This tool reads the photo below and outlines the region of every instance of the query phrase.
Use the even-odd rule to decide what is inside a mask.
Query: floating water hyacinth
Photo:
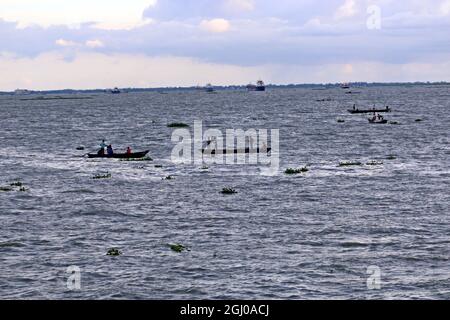
[[[103,174],[98,174],[93,177],[93,179],[97,179],[95,180],[102,179],[108,179],[112,177],[111,173],[107,173]]]
[[[108,250],[106,255],[111,256],[118,256],[122,255],[122,253],[119,249],[115,248],[112,248],[108,249]]]
[[[1,187],[0,188],[0,192],[8,192],[15,191],[24,192],[29,190],[25,188],[22,182],[18,181],[16,181],[14,182],[9,183],[9,186]]]
[[[167,127],[172,128],[184,128],[189,127],[189,125],[184,123],[174,122],[176,123],[171,123],[167,125]]]
[[[309,170],[308,168],[304,167],[303,168],[299,168],[295,169],[296,168],[290,168],[286,169],[284,173],[288,175],[294,175],[308,172]]]
[[[132,158],[120,159],[120,161],[129,162],[135,162],[148,161],[152,161],[154,160],[150,157],[146,157],[142,158]]]
[[[369,166],[374,166],[383,165],[383,162],[381,161],[376,160],[373,160],[369,161],[365,164]]]
[[[339,163],[339,167],[350,166],[361,166],[362,164],[361,162],[357,161],[343,161]]]
[[[231,188],[223,188],[221,192],[223,194],[237,194],[237,191],[235,189]]]
[[[168,244],[171,250],[175,252],[180,253],[184,251],[190,251],[190,249],[185,246],[181,244]]]

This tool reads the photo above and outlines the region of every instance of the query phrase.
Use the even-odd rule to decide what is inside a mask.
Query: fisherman
[[[100,145],[100,150],[98,151],[98,155],[104,155],[105,153],[105,149],[107,146],[105,142],[105,140],[102,140],[101,144]]]
[[[129,145],[127,148],[126,154],[127,152],[127,155],[130,155],[132,152],[131,148]]]
[[[108,156],[112,156],[114,152],[113,151],[112,145],[110,145],[112,144],[108,145],[107,150],[107,154]]]
[[[356,108],[356,104],[353,105],[353,109],[355,112]]]

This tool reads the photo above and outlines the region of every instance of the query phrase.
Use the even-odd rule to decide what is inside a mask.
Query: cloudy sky
[[[324,1],[310,0],[21,0],[0,0],[0,90],[13,90],[17,88],[41,89],[178,86],[203,85],[209,82],[219,85],[249,83],[261,78],[270,84],[366,81],[450,81],[450,0],[328,0]]]

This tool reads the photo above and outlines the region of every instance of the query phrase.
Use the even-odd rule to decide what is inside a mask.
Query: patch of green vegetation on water
[[[27,189],[26,189],[23,183],[19,181],[10,182],[8,186],[0,186],[0,192],[10,192],[14,191],[21,192],[25,192],[29,190]]]
[[[112,248],[108,249],[108,250],[106,255],[109,256],[118,256],[122,255],[122,253],[119,249],[115,248]]]
[[[108,179],[112,177],[111,173],[106,173],[104,174],[99,174],[95,175],[92,179],[98,180],[101,179]]]
[[[190,249],[185,246],[181,244],[168,244],[171,250],[178,253],[182,253],[184,251],[190,251]]]
[[[343,161],[339,163],[339,167],[352,166],[360,166],[363,164],[359,161]]]
[[[130,158],[120,159],[120,161],[129,162],[137,162],[148,161],[152,161],[154,160],[150,157],[146,157],[142,158]]]
[[[374,160],[370,160],[372,161],[368,161],[366,164],[366,165],[371,166],[376,166],[383,165],[383,162],[382,161]]]
[[[222,189],[221,193],[224,194],[236,194],[238,193],[235,189],[226,187]]]
[[[308,172],[310,170],[306,167],[302,167],[304,168],[287,168],[284,173],[287,175],[295,175]]]

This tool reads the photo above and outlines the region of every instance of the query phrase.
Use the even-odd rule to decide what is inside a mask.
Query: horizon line
[[[6,90],[7,91],[0,90],[0,94],[6,94],[15,93],[18,91],[22,91],[32,93],[61,92],[72,92],[107,91],[117,88],[123,90],[145,91],[164,90],[183,90],[202,89],[206,87],[206,85],[201,86],[199,85],[192,85],[190,86],[178,86],[144,87],[120,87],[100,88],[78,89],[74,88],[56,89],[34,89],[18,88],[12,91]],[[340,86],[344,84],[349,85],[366,85],[370,86],[381,85],[450,85],[450,81],[441,81],[402,81],[398,82],[394,81],[390,82],[368,82],[364,81],[346,82],[313,83],[302,83],[280,84],[271,83],[266,85],[266,87],[321,87],[327,87],[325,86],[333,87]],[[234,88],[246,88],[249,84],[232,84],[230,85],[212,85],[213,88],[221,89]]]

